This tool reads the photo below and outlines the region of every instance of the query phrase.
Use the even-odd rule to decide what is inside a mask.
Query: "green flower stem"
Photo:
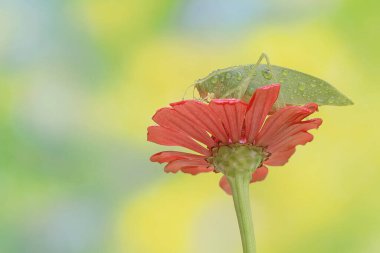
[[[239,227],[242,243],[244,253],[255,253],[256,251],[253,223],[251,213],[249,193],[249,186],[251,178],[251,173],[244,172],[240,172],[235,174],[234,176],[227,176],[228,181],[230,185],[232,192],[235,209],[238,221]]]

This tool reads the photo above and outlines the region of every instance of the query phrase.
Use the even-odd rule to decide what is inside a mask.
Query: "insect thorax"
[[[202,98],[210,97],[219,98],[242,98],[242,97],[247,89],[247,79],[249,75],[253,69],[253,63],[248,65],[243,65],[231,67],[223,69],[219,69],[210,73],[206,78],[200,79],[196,82],[196,87],[199,93]]]

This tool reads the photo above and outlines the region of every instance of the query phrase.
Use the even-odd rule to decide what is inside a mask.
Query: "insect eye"
[[[217,83],[219,78],[218,75],[216,75],[212,77],[211,82],[212,84],[216,84]]]

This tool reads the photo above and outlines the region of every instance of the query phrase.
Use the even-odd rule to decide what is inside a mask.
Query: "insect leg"
[[[238,98],[242,99],[247,90],[249,86],[249,84],[251,80],[251,76],[249,75],[248,75],[237,88],[238,88],[238,92],[237,94]]]
[[[248,73],[247,77],[245,78],[241,84],[232,91],[238,90],[237,94],[238,98],[242,98],[246,92],[252,79],[256,74],[256,70],[257,68],[260,64],[263,59],[266,61],[269,71],[271,71],[271,67],[270,63],[269,58],[266,53],[262,53],[256,63]],[[232,92],[231,90],[230,94]]]
[[[231,96],[235,98],[242,99],[243,96],[248,88],[251,78],[249,76],[245,78],[240,84],[233,88],[228,90],[227,92],[221,95],[222,98],[226,98],[231,97]]]
[[[268,66],[269,71],[271,71],[271,67],[268,55],[266,53],[262,53],[256,63],[252,68],[248,75],[249,76],[253,76],[255,73],[257,68],[260,64],[263,59],[265,59],[265,60],[267,64],[267,68]]]
[[[270,67],[270,63],[268,55],[266,53],[262,53],[259,58],[256,64],[256,66],[260,64],[263,59],[265,59],[266,63],[267,61],[267,66]]]

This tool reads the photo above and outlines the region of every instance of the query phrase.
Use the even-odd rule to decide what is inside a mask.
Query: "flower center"
[[[227,176],[233,177],[238,174],[252,174],[262,163],[266,156],[263,148],[247,144],[233,144],[212,148],[213,156],[210,162],[212,162],[214,166],[217,171],[221,172]]]

